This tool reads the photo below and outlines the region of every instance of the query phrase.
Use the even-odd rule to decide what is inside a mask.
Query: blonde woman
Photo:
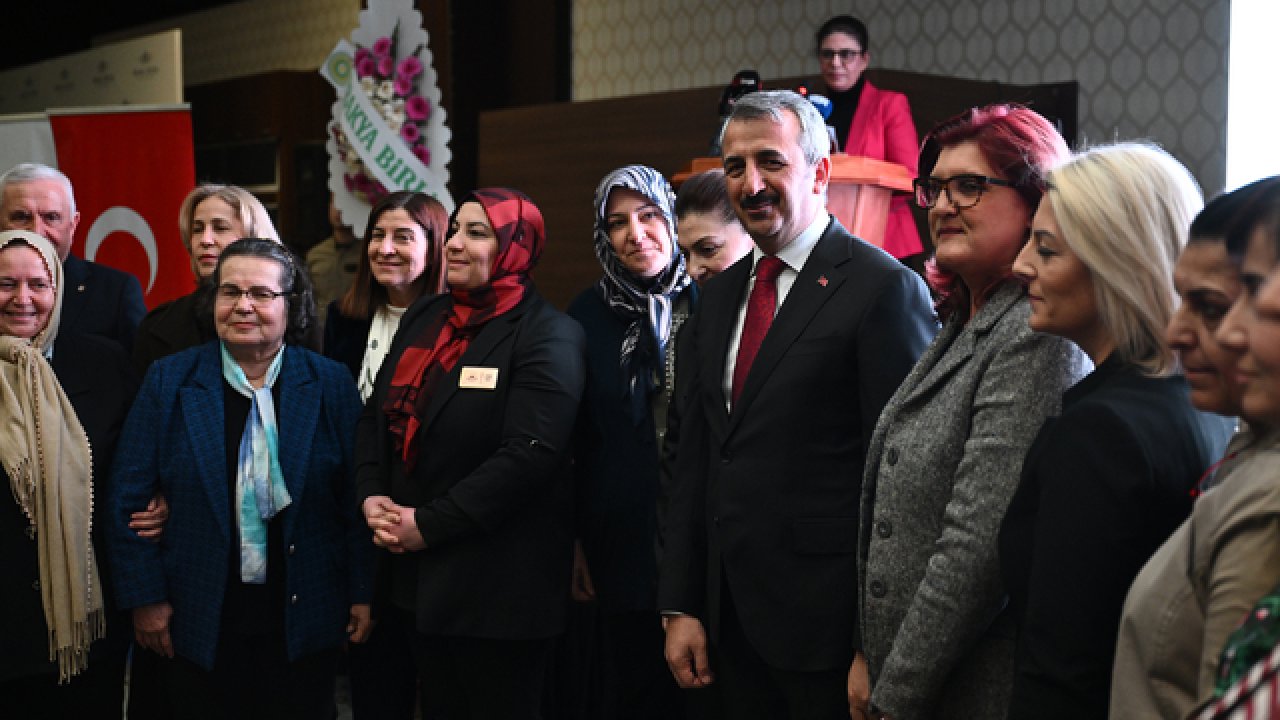
[[[1149,145],[1121,144],[1086,151],[1049,173],[1049,188],[1033,220],[1031,240],[1015,261],[1014,270],[1028,285],[1032,330],[1068,338],[1090,356],[1096,369],[1064,394],[1061,416],[1045,421],[1027,453],[1020,482],[999,533],[1002,573],[1019,629],[1009,718],[1106,718],[1117,628],[1125,595],[1140,567],[1188,514],[1195,483],[1226,442],[1221,423],[1197,412],[1189,402],[1187,381],[1176,373],[1175,356],[1162,337],[1177,304],[1171,275],[1191,221],[1203,202],[1193,178],[1173,157]]]
[[[156,307],[146,315],[139,327],[133,351],[135,365],[141,375],[157,359],[212,340],[216,336],[211,320],[211,303],[207,297],[206,281],[212,274],[222,251],[233,242],[244,237],[257,237],[281,242],[279,236],[265,208],[259,200],[246,190],[235,185],[203,184],[193,189],[184,200],[179,210],[179,227],[184,246],[188,251],[198,286],[192,293]]]

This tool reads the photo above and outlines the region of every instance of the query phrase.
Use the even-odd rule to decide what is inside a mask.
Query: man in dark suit
[[[0,230],[21,229],[37,233],[49,240],[55,247],[63,263],[65,289],[60,327],[60,333],[87,333],[102,336],[117,342],[127,354],[131,353],[136,330],[146,312],[139,281],[130,274],[70,255],[72,240],[79,218],[70,181],[62,172],[48,166],[23,162],[0,176]]]
[[[669,501],[658,605],[665,617],[667,661],[682,687],[703,687],[718,679],[728,718],[848,718],[847,678],[857,645],[855,558],[860,487],[866,445],[882,408],[934,335],[937,326],[927,290],[919,277],[882,251],[850,235],[824,208],[830,171],[829,146],[821,115],[795,92],[752,93],[739,101],[723,134],[725,180],[737,214],[757,245],[751,254],[706,284],[702,306],[690,322],[679,378],[688,385]]]

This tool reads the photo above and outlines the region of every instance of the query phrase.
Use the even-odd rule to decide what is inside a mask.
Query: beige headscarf
[[[46,239],[28,231],[0,231],[0,252],[16,241],[38,250],[55,286],[55,304],[46,327],[30,340],[11,336],[0,336],[0,463],[8,476],[13,496],[36,532],[42,602],[49,634],[50,659],[58,662],[60,683],[86,669],[90,644],[105,634],[102,588],[90,536],[93,503],[91,454],[86,434],[45,357],[56,336],[63,294],[62,266],[55,250]]]

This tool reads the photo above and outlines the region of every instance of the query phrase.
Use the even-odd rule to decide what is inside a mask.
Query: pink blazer
[[[918,171],[917,160],[919,149],[919,140],[912,118],[907,98],[901,93],[878,89],[868,81],[864,85],[848,136],[847,154],[875,158],[900,164],[906,167],[914,177]],[[908,204],[910,198],[906,194],[893,197],[886,229],[884,249],[898,259],[919,253],[924,249]]]

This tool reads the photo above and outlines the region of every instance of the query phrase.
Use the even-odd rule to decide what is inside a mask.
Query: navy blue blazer
[[[147,311],[139,282],[132,274],[70,255],[63,261],[64,289],[59,333],[86,333],[102,336],[119,343],[127,355],[132,352],[136,331]]]
[[[223,395],[224,391],[219,344],[212,342],[158,360],[150,367],[123,431],[112,476],[108,539],[116,573],[116,592],[121,608],[132,608],[167,600],[174,608],[170,631],[176,653],[206,668],[213,668],[232,545]],[[287,602],[285,631],[290,660],[343,643],[351,604],[371,602],[372,545],[355,498],[353,475],[354,436],[360,406],[354,384],[345,368],[310,351],[288,345],[280,374],[279,461],[292,503],[282,511]],[[160,544],[139,540],[127,526],[131,512],[142,509],[157,491],[167,497],[171,512]]]
[[[567,313],[581,324],[586,336],[586,383],[576,425],[574,443],[574,472],[577,498],[576,523],[600,606],[607,611],[654,611],[657,582],[657,518],[660,454],[652,411],[648,409],[638,424],[633,422],[630,397],[622,392],[625,385],[619,358],[621,344],[630,322],[611,310],[594,284],[572,302]],[[690,285],[675,302],[693,305],[697,286]]]

